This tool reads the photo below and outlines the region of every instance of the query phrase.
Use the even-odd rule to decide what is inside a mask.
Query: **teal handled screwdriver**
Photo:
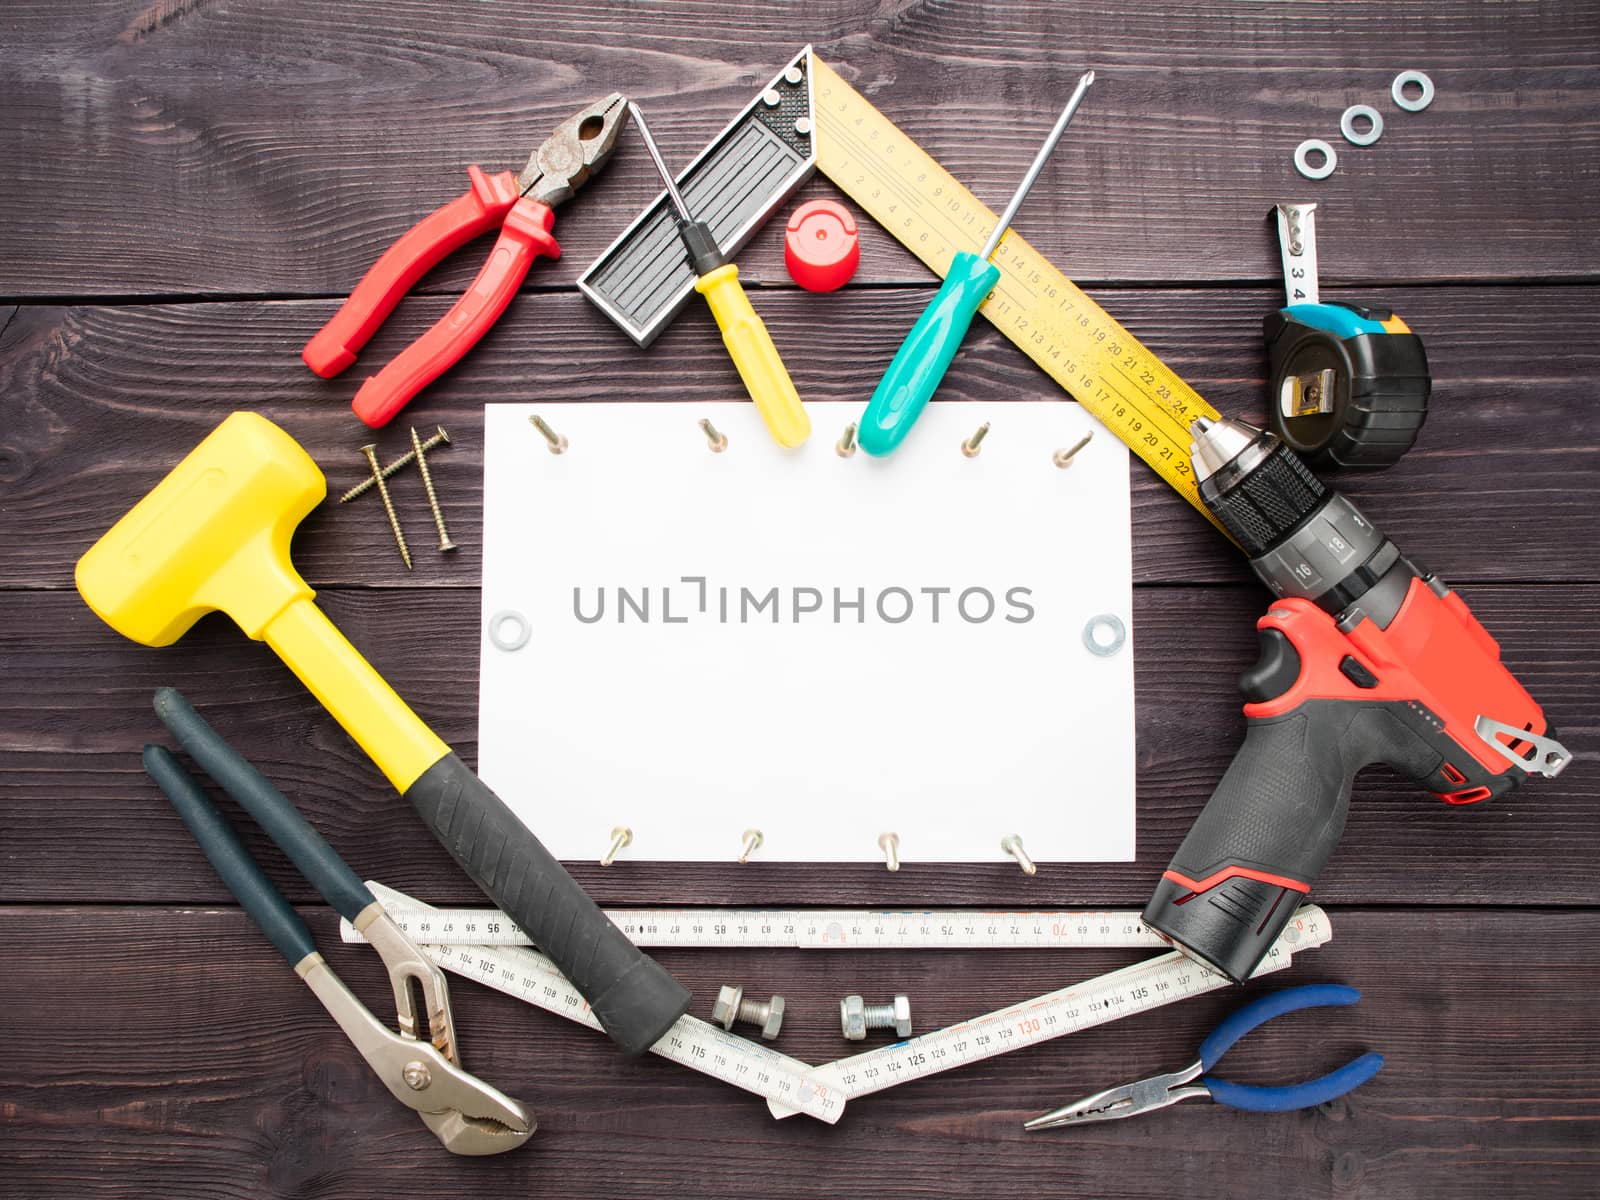
[[[859,423],[858,440],[862,449],[873,456],[883,456],[898,447],[941,383],[976,313],[999,280],[1000,270],[989,261],[1095,78],[1090,70],[1081,79],[978,256],[964,250],[955,255],[943,284],[907,336],[874,393]]]

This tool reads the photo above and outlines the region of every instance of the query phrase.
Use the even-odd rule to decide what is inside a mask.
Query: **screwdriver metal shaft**
[[[980,252],[979,257],[986,260],[991,257],[1019,210],[1023,202],[1061,138],[1095,77],[1091,70],[1084,73],[1064,108]]]
[[[979,254],[963,251],[954,254],[942,285],[910,331],[878,385],[860,421],[858,439],[861,448],[873,456],[887,455],[902,442],[945,376],[976,313],[999,282],[1001,271],[990,259],[1094,79],[1093,71],[1085,72]]]
[[[632,119],[646,146],[647,150],[655,165],[667,192],[682,221],[691,223],[694,219],[671,174],[637,106],[630,102],[629,107]]]
[[[634,124],[660,175],[678,215],[677,227],[696,278],[695,289],[704,295],[722,333],[725,346],[770,435],[782,446],[794,448],[810,436],[811,423],[772,339],[738,281],[738,268],[725,259],[708,224],[694,217],[664,161],[636,104],[628,104]]]

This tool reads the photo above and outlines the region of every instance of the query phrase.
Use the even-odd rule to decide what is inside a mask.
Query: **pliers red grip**
[[[502,232],[471,286],[438,322],[359,388],[351,406],[359,418],[374,429],[387,423],[419,392],[460,359],[504,312],[537,257],[559,258],[561,248],[551,233],[555,205],[570,197],[608,158],[627,119],[626,99],[618,92],[566,120],[532,157],[520,177],[504,171],[490,176],[476,166],[468,167],[470,190],[417,223],[379,258],[331,320],[306,344],[301,357],[316,374],[328,379],[344,371],[406,293],[451,251],[498,226]]]

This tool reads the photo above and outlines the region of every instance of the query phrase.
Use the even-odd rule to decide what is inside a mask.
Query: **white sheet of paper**
[[[814,437],[797,451],[776,446],[749,402],[500,404],[486,406],[480,774],[560,859],[598,859],[618,825],[634,833],[623,859],[733,862],[750,827],[765,835],[753,861],[882,861],[879,834],[897,832],[903,861],[1001,861],[1000,838],[1017,833],[1036,862],[1133,859],[1135,775],[1129,453],[1074,402],[933,403],[894,455],[839,457],[834,444],[860,404],[809,403]],[[1129,640],[1105,658],[1085,648],[1085,622],[1107,612],[1122,620]],[[521,615],[533,636],[520,650],[498,649],[488,624],[504,611]],[[570,445],[555,456],[528,419],[537,411]],[[1065,470],[1051,456],[1093,430],[1095,437]],[[961,442],[986,420],[992,426],[976,457],[963,456]],[[715,454],[696,422],[706,417],[729,439]],[[515,617],[498,622],[502,640],[519,632]]]

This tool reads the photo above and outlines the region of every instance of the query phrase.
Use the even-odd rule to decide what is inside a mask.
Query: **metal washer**
[[[1341,116],[1340,125],[1341,132],[1345,139],[1356,146],[1368,146],[1377,142],[1382,135],[1385,124],[1380,113],[1369,105],[1357,104],[1347,108]],[[1367,118],[1370,123],[1370,128],[1364,132],[1357,131],[1355,124],[1356,120],[1363,117]]]
[[[1102,657],[1109,657],[1118,653],[1126,643],[1127,635],[1126,626],[1120,618],[1111,613],[1103,613],[1090,618],[1084,627],[1082,636],[1085,647],[1094,655]],[[1095,636],[1100,629],[1108,630],[1112,636],[1110,642],[1102,642]]]
[[[1391,87],[1391,97],[1398,107],[1409,112],[1421,112],[1433,102],[1436,90],[1431,80],[1425,73],[1414,70],[1401,71],[1395,78]],[[1413,83],[1421,87],[1421,95],[1415,99],[1407,98],[1404,93],[1404,87]]]
[[[510,652],[519,650],[527,644],[531,636],[531,628],[526,618],[517,610],[502,610],[495,613],[487,622],[487,635],[491,643],[500,650]],[[504,627],[508,624],[515,625],[517,632],[509,637],[504,632]]]
[[[1333,173],[1337,165],[1337,155],[1330,144],[1320,139],[1311,138],[1304,141],[1294,151],[1294,166],[1305,177],[1312,180],[1325,179]],[[1319,151],[1326,157],[1323,166],[1313,168],[1308,161],[1307,155]]]

